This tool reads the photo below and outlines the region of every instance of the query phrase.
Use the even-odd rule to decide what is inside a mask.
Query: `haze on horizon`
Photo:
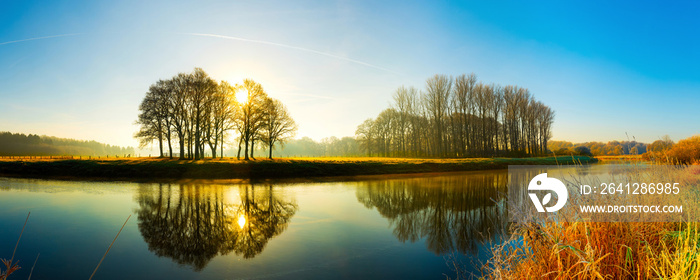
[[[599,1],[580,3],[474,3],[339,1],[268,2],[170,1],[126,1],[117,3],[85,1],[23,1],[5,3],[0,18],[0,130],[90,140],[121,146],[138,146],[134,136],[139,103],[151,83],[200,66],[215,79],[238,83],[248,77],[262,84],[269,95],[284,102],[299,126],[297,137],[307,136],[317,140],[331,136],[352,136],[361,121],[375,116],[389,105],[393,93],[400,85],[423,88],[426,79],[435,74],[456,75],[473,72],[485,83],[514,84],[527,88],[536,98],[556,110],[552,139],[578,142],[634,139],[650,143],[668,133],[675,141],[696,134],[700,116],[695,109],[700,102],[700,27],[698,3],[669,4],[650,2],[611,3]]]

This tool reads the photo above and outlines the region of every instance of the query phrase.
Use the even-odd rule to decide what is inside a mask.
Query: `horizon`
[[[555,3],[532,5],[518,3],[507,5],[472,3],[466,4],[305,2],[299,5],[284,2],[250,3],[224,3],[215,1],[203,3],[171,2],[126,2],[118,3],[32,2],[12,3],[1,14],[0,59],[0,131],[51,136],[138,148],[135,134],[139,103],[152,83],[201,66],[214,80],[238,83],[249,77],[262,84],[269,95],[284,102],[300,127],[296,139],[307,136],[317,141],[327,137],[353,136],[357,126],[389,106],[393,92],[402,85],[424,89],[425,80],[436,74],[456,75],[474,73],[485,84],[515,85],[530,89],[534,97],[555,110],[552,140],[575,142],[637,141],[649,144],[667,134],[675,141],[695,135],[692,124],[700,121],[693,107],[700,102],[700,71],[696,71],[700,56],[695,50],[700,42],[700,24],[693,19],[700,7],[696,2],[682,7],[650,3],[637,4],[632,8],[624,3],[605,4],[608,9],[598,9],[602,2],[581,4]],[[181,17],[191,17],[192,21],[180,21]]]
[[[40,137],[53,137],[63,139],[88,142],[93,141],[103,144],[115,146],[123,148],[133,148],[137,153],[148,152],[156,153],[158,150],[156,141],[152,142],[149,146],[141,148],[137,146],[126,146],[114,145],[107,143],[101,142],[91,139],[81,139],[60,137],[51,135],[6,131],[0,131],[0,133],[24,134],[25,135],[36,135]],[[653,143],[656,140],[649,142],[643,142],[633,138],[629,139],[615,139],[603,141],[595,141],[575,142],[566,140],[554,139],[547,140],[549,142],[556,141],[563,142],[568,142],[574,144],[597,143],[601,143],[605,144],[616,141],[619,142],[635,142],[648,145]],[[345,136],[341,137],[333,136],[326,137],[317,140],[306,136],[302,137],[296,137],[291,139],[291,141],[300,140],[304,138],[308,138],[320,144],[325,139],[333,137],[340,139],[347,137],[356,138],[355,136]],[[233,151],[237,149],[237,147],[231,146],[227,146],[224,151]],[[268,150],[264,147],[259,147],[255,150],[259,151]],[[674,143],[684,139],[671,139]],[[690,135],[689,137],[700,136],[700,134]],[[281,149],[276,147],[275,147],[275,149]],[[664,140],[660,138],[659,140]]]

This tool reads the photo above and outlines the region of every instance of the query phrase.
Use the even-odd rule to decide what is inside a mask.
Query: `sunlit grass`
[[[186,179],[289,178],[394,174],[507,169],[509,165],[542,165],[575,164],[595,162],[595,158],[566,156],[568,157],[521,158],[472,158],[450,159],[388,158],[370,157],[275,158],[271,160],[263,157],[247,161],[234,158],[191,160],[182,160],[166,158],[145,157],[135,158],[95,158],[50,159],[44,158],[0,159],[0,174],[24,177],[60,177],[138,179]]]
[[[618,155],[616,156],[596,156],[594,157],[600,160],[626,161],[637,161],[644,160],[644,158],[640,155]]]
[[[700,279],[700,234],[698,230],[698,223],[676,222],[591,222],[575,218],[564,222],[543,221],[528,223],[520,223],[514,226],[510,239],[493,249],[493,256],[484,268],[486,279]],[[696,188],[700,179],[696,168],[692,167],[678,173],[673,168],[661,169],[660,174],[676,179],[682,184]],[[693,203],[697,203],[697,189],[691,189],[688,200],[692,205],[684,205],[684,214],[688,219],[699,212]],[[641,204],[654,205],[669,203],[650,196]]]
[[[700,279],[700,247],[698,243],[700,236],[697,223],[655,223],[575,222],[573,223],[549,223],[545,225],[523,227],[515,233],[518,238],[511,239],[509,246],[498,247],[488,269],[487,279],[679,279]]]

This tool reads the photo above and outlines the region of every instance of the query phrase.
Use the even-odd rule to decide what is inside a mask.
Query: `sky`
[[[675,141],[700,133],[700,18],[700,2],[626,1],[522,1],[82,1],[0,1],[0,130],[96,141],[121,146],[138,146],[134,137],[139,104],[152,83],[201,66],[213,79],[239,83],[247,77],[261,83],[267,93],[285,103],[299,127],[297,136],[314,138],[353,136],[357,125],[390,106],[392,93],[401,85],[424,89],[426,79],[436,74],[457,75],[475,73],[481,82],[524,87],[556,112],[552,139],[576,142],[626,140],[652,142],[667,134]]]

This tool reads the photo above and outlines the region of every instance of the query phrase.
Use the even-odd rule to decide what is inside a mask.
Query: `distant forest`
[[[0,132],[0,156],[63,156],[67,155],[82,156],[114,156],[135,155],[134,148],[130,147],[125,148],[117,146],[108,145],[94,141],[85,141],[53,137],[48,136],[28,135],[18,133]]]
[[[611,141],[606,143],[600,142],[596,142],[574,143],[566,141],[549,141],[548,146],[552,152],[558,155],[568,155],[572,154],[581,155],[607,156],[620,155],[640,155],[647,152],[649,144],[633,141]]]
[[[358,141],[352,137],[345,137],[341,138],[333,137],[324,138],[319,142],[307,137],[288,141],[284,146],[277,154],[283,157],[308,156],[313,157],[329,157],[350,156],[355,157],[364,155],[360,149]]]
[[[592,155],[596,156],[613,155],[640,155],[650,151],[659,151],[669,148],[673,146],[673,142],[669,140],[658,140],[651,144],[634,141],[622,141],[596,142],[574,143],[566,141],[549,140],[547,145],[548,149],[545,155],[552,155],[553,153],[557,155]],[[306,156],[314,157],[335,156],[367,156],[367,151],[361,147],[361,142],[352,137],[345,137],[341,138],[333,137],[325,138],[320,141],[315,141],[307,137],[290,140],[281,149],[277,154],[283,157]],[[381,156],[375,154],[372,156]]]
[[[359,142],[353,137],[344,137],[340,138],[334,136],[332,137],[323,138],[319,142],[308,137],[296,139],[288,139],[285,143],[274,148],[276,157],[350,157],[367,156],[359,149]],[[235,157],[237,154],[237,148],[233,145],[229,148],[224,149],[224,157]],[[262,145],[255,145],[255,154],[265,154],[269,153],[269,147]],[[207,152],[204,156],[211,156]]]

